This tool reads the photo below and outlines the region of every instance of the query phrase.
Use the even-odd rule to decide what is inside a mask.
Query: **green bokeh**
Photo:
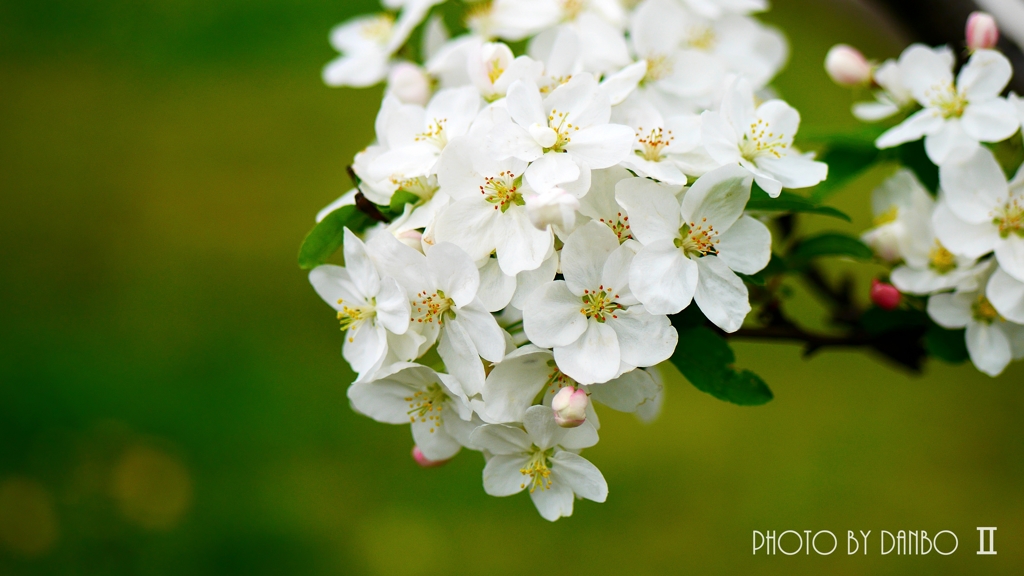
[[[997,379],[933,362],[924,377],[910,377],[858,352],[829,352],[805,361],[796,347],[738,344],[738,363],[763,375],[777,398],[764,408],[731,407],[695,390],[669,370],[664,414],[651,426],[617,413],[602,413],[602,442],[585,454],[603,470],[612,490],[607,504],[578,503],[574,517],[550,524],[539,518],[525,495],[498,500],[482,493],[479,455],[466,452],[440,470],[421,470],[411,462],[409,429],[376,424],[351,412],[343,392],[351,376],[339,354],[341,337],[332,313],[311,290],[294,257],[316,211],[347,189],[346,162],[370,140],[380,92],[328,89],[319,81],[319,69],[333,54],[325,39],[330,25],[373,7],[371,2],[256,0],[109,2],[0,1],[0,414],[0,499],[24,505],[0,517],[0,574],[517,574],[528,572],[611,574],[1017,574],[1024,563],[1024,434],[1024,370],[1018,363]],[[829,83],[820,68],[825,52],[836,41],[856,43],[878,58],[896,54],[904,42],[865,13],[836,1],[779,0],[767,19],[789,32],[794,52],[778,90],[803,113],[805,130],[853,128],[849,95]],[[844,545],[833,556],[751,556],[751,530],[799,530],[955,530],[962,541],[955,556],[846,556]],[[856,222],[808,219],[806,229],[860,230],[869,224],[868,192],[887,172],[883,167],[834,199]],[[998,556],[977,556],[976,526],[997,526]],[[820,312],[800,291],[792,308],[811,321]],[[873,271],[837,263],[830,271],[857,270],[865,286]]]

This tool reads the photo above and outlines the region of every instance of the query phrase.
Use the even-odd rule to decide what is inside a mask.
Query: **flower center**
[[[505,68],[500,57],[496,57],[487,63],[487,73],[490,83],[492,84],[496,83],[505,72]]]
[[[448,119],[435,119],[428,126],[425,131],[415,136],[415,141],[420,142],[424,141],[432,143],[442,150],[447,145],[448,141],[445,127]]]
[[[443,325],[445,318],[449,316],[454,317],[455,313],[452,309],[454,305],[454,301],[446,296],[440,289],[433,293],[429,293],[426,291],[420,292],[412,303],[413,308],[411,320],[421,323],[431,323],[436,320],[439,325]]]
[[[1012,198],[997,214],[993,220],[993,222],[998,228],[1000,236],[1005,239],[1012,233],[1024,238],[1024,206],[1019,198]]]
[[[619,296],[609,294],[602,285],[597,291],[585,290],[581,300],[583,304],[581,311],[588,319],[592,318],[596,320],[600,323],[604,323],[608,317],[617,318],[616,312],[624,307],[615,301]]]
[[[364,23],[360,29],[361,35],[369,40],[376,42],[382,45],[386,45],[390,39],[392,34],[394,23],[394,17],[388,14],[381,14]]]
[[[688,42],[691,47],[699,50],[708,51],[714,48],[717,41],[716,33],[711,27],[705,26],[694,26],[690,28],[688,35]]]
[[[562,10],[566,21],[571,21],[576,19],[582,12],[584,8],[584,0],[561,0]]]
[[[398,190],[410,193],[418,197],[421,201],[416,205],[420,205],[432,199],[439,188],[435,176],[428,177],[420,176],[415,178],[403,179],[398,179],[393,177],[391,180]]]
[[[647,71],[640,84],[644,85],[650,82],[655,82],[669,76],[673,70],[673,61],[666,55],[652,55],[646,58],[647,64]]]
[[[972,305],[972,314],[974,319],[979,322],[990,324],[998,320],[1004,320],[992,305],[985,295],[981,293]]]
[[[896,221],[899,214],[899,208],[895,205],[890,207],[884,212],[875,217],[873,223],[875,227],[877,227]]]
[[[929,103],[929,107],[938,109],[942,114],[944,118],[949,118],[960,117],[964,112],[965,108],[968,103],[966,95],[962,92],[958,92],[952,83],[947,83],[943,84],[938,84],[925,91],[925,98]]]
[[[608,226],[617,236],[621,244],[632,237],[628,216],[625,216],[619,211],[614,219],[600,219],[600,221]]]
[[[512,204],[521,206],[526,203],[519,191],[522,181],[522,177],[517,177],[510,171],[500,172],[497,176],[485,177],[485,183],[479,187],[487,202],[495,205],[494,209],[505,213]]]
[[[639,127],[637,133],[637,141],[641,148],[634,151],[636,155],[652,162],[660,162],[664,157],[663,150],[675,140],[671,130],[666,131],[661,128],[652,129],[646,137],[643,134],[644,129]]]
[[[579,131],[579,127],[567,121],[568,112],[560,112],[553,108],[548,118],[548,127],[555,132],[555,140],[553,144],[545,147],[544,152],[565,152],[564,147],[571,142],[570,134],[575,131]]]
[[[784,134],[776,134],[770,131],[769,123],[759,118],[756,122],[750,124],[748,132],[744,136],[743,140],[740,144],[740,150],[743,157],[749,161],[754,161],[757,157],[770,156],[781,158],[788,146]]]
[[[418,418],[420,422],[430,422],[432,426],[430,430],[431,434],[444,423],[441,414],[444,403],[450,398],[437,383],[433,383],[423,390],[415,392],[413,396],[405,397],[405,401],[410,403],[407,413],[410,417],[410,423],[416,422]]]
[[[957,267],[955,256],[949,251],[936,239],[934,247],[929,251],[929,266],[940,274],[945,274],[951,271]]]
[[[337,312],[337,319],[339,320],[342,331],[356,331],[365,322],[372,319],[376,316],[375,303],[375,298],[366,301],[365,305],[347,306],[342,299],[338,299],[337,304],[342,305],[342,310]],[[353,336],[349,336],[349,341],[353,340]]]
[[[520,469],[520,473],[524,476],[528,476],[521,485],[521,489],[529,486],[529,490],[532,494],[538,487],[542,490],[550,489],[552,483],[548,461],[549,458],[553,452],[553,449],[543,450],[535,446],[531,450],[531,456],[529,461],[526,466]]]
[[[680,237],[675,240],[676,247],[682,250],[688,258],[697,258],[709,255],[717,255],[718,251],[715,246],[720,242],[717,238],[718,232],[714,230],[713,225],[708,225],[704,217],[700,225],[693,222],[683,225],[679,232]]]

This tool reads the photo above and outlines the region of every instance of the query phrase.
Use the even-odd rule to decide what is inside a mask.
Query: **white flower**
[[[393,66],[388,76],[387,93],[393,95],[403,103],[424,106],[428,103],[432,92],[431,81],[425,72],[417,65],[406,62],[402,62]]]
[[[633,154],[626,157],[620,164],[640,175],[670,184],[685,185],[687,181],[687,172],[693,172],[689,154],[700,146],[700,115],[682,114],[665,118],[649,103],[641,99],[630,99],[616,109],[614,113],[618,121],[634,129],[636,134],[633,146]]]
[[[620,205],[616,199],[616,186],[619,181],[635,177],[626,169],[619,166],[603,170],[594,171],[591,189],[581,201],[579,210],[584,216],[607,225],[616,235],[621,243],[633,238],[629,223],[629,218],[624,207]]]
[[[566,241],[561,256],[561,269],[564,279],[548,283],[536,289],[526,302],[523,312],[525,333],[535,345],[553,348],[554,358],[562,371],[583,385],[605,382],[635,367],[651,366],[666,360],[674,350],[678,336],[665,316],[653,316],[640,306],[629,290],[629,266],[634,254],[630,244],[620,246],[619,239],[605,224],[590,222],[578,228]]]
[[[1012,68],[1008,60],[998,52],[990,50],[976,50],[958,75],[955,83],[948,61],[931,50],[921,46],[911,46],[900,59],[900,70],[903,82],[923,109],[915,113],[902,123],[881,135],[875,143],[880,149],[889,148],[924,137],[927,156],[939,166],[949,160],[960,160],[968,156],[978,148],[979,142],[998,142],[1010,137],[1020,127],[1014,116],[1013,106],[999,95],[1010,80]]]
[[[692,10],[708,18],[718,18],[728,13],[741,14],[746,14],[768,10],[768,0],[683,0],[686,5]]]
[[[707,111],[702,114],[702,140],[707,153],[721,165],[738,164],[751,173],[758,185],[773,197],[777,197],[783,188],[802,188],[816,185],[827,177],[828,165],[813,160],[793,150],[792,144],[800,122],[799,113],[782,100],[769,100],[756,107],[753,93],[748,82],[740,78],[728,91],[719,112]]]
[[[365,244],[346,228],[344,232],[344,250],[346,266],[322,265],[312,270],[309,275],[310,282],[321,297],[337,311],[337,317],[347,334],[343,348],[343,356],[362,379],[380,367],[389,348],[389,335],[404,335],[409,327],[410,303],[401,287],[392,277],[381,278],[367,254]],[[410,351],[407,346],[403,355],[407,356],[416,350],[415,343]]]
[[[459,384],[454,378],[418,364],[404,363],[394,365],[372,381],[353,384],[348,390],[347,395],[356,410],[382,423],[397,424],[410,424],[415,444],[429,461],[445,461],[454,456],[462,446],[470,446],[470,435],[480,422],[473,422],[468,401]]]
[[[496,363],[503,358],[505,351],[505,334],[477,297],[480,280],[479,272],[467,254],[453,244],[441,243],[429,247],[424,255],[400,242],[390,234],[376,234],[369,240],[368,251],[378,269],[397,280],[411,300],[411,327],[424,335],[427,346],[439,341],[437,350],[449,372],[458,380],[468,395],[478,394],[484,383],[484,368],[481,359]]]
[[[933,215],[938,205],[925,190],[911,171],[903,168],[874,192],[873,199],[878,227],[864,234],[863,240],[887,260],[905,262],[891,272],[891,281],[900,292],[923,295],[956,288],[966,280],[977,275],[980,266],[975,258],[954,255],[936,237],[933,225]]]
[[[439,183],[454,201],[439,215],[435,228],[435,238],[440,242],[451,242],[465,250],[476,262],[496,251],[499,266],[506,275],[514,276],[521,271],[537,269],[553,249],[553,235],[551,231],[539,229],[531,223],[525,204],[534,193],[522,182],[527,163],[513,157],[497,162],[488,154],[486,142],[470,137],[453,140],[444,154],[438,168]]]
[[[526,196],[526,208],[530,220],[537,229],[544,230],[549,227],[567,230],[574,229],[576,213],[580,206],[580,200],[573,195],[559,188],[554,188],[542,194]]]
[[[566,188],[566,184],[582,180],[586,185],[580,195],[589,187],[591,169],[607,168],[618,163],[628,155],[634,136],[633,131],[625,126],[608,123],[611,113],[611,105],[591,74],[586,73],[575,76],[543,100],[537,86],[531,82],[519,81],[511,85],[506,100],[510,119],[496,125],[490,136],[492,151],[498,160],[513,157],[531,164],[525,174],[526,180],[535,191],[544,192],[556,186]]]
[[[604,502],[608,493],[607,483],[598,469],[590,462],[571,451],[593,446],[599,440],[593,427],[584,426],[568,429],[558,427],[550,407],[536,406],[527,411],[523,424],[525,429],[498,424],[483,425],[471,434],[471,441],[476,447],[492,454],[483,471],[484,491],[493,496],[508,496],[527,490],[542,517],[550,521],[572,514],[574,495],[597,502]]]
[[[618,411],[632,413],[648,402],[653,402],[662,389],[661,384],[654,379],[649,371],[640,369],[632,370],[604,383],[582,386],[559,369],[551,351],[528,344],[508,354],[502,362],[496,365],[488,375],[482,392],[483,410],[477,411],[486,423],[504,423],[521,422],[537,396],[543,392],[544,404],[550,404],[554,396],[562,389],[569,387],[582,387],[590,394],[592,399]],[[588,415],[593,423],[597,419]]]
[[[1024,280],[1024,170],[1018,170],[1017,174],[1009,184],[994,155],[986,148],[980,146],[969,159],[960,163],[950,163],[940,167],[940,181],[945,194],[944,201],[935,212],[934,224],[937,237],[951,253],[977,259],[993,250],[1001,268],[1018,280]]]
[[[507,45],[500,43],[484,43],[470,51],[467,67],[469,77],[484,99],[490,102],[504,98],[510,85],[517,80],[526,79],[535,81],[539,78],[544,65],[527,56],[515,57]]]
[[[941,59],[945,67],[951,69],[955,62],[955,56],[948,46],[934,48],[916,44],[905,50],[898,61],[890,59],[885,61],[874,70],[873,76],[874,82],[880,89],[875,92],[875,101],[855,103],[852,108],[853,115],[864,122],[875,122],[893,116],[908,106],[914,103],[914,97],[908,87],[904,85],[903,65],[906,61],[906,56],[912,52],[909,48],[918,47],[930,50]]]
[[[464,87],[442,90],[435,94],[426,108],[408,105],[402,106],[401,113],[389,116],[385,128],[389,149],[371,162],[369,166],[369,176],[374,181],[390,180],[400,189],[407,180],[430,176],[441,153],[451,140],[467,133],[479,110],[480,96],[474,87]]]
[[[400,4],[403,8],[397,22],[391,14],[379,14],[355,18],[332,29],[329,39],[332,46],[342,54],[326,65],[322,73],[324,82],[331,86],[367,87],[378,83],[387,76],[391,57],[408,39],[413,30],[422,22],[430,8],[443,0],[413,0]]]
[[[912,237],[923,232],[930,236],[932,229],[930,223],[931,215],[934,209],[934,202],[912,171],[908,169],[901,169],[872,192],[872,205],[874,220],[874,227],[863,234],[861,238],[864,243],[871,247],[880,258],[891,263],[900,262],[911,250],[911,244],[917,241]]]
[[[644,246],[632,262],[629,285],[633,293],[650,313],[671,314],[679,312],[694,300],[708,319],[727,332],[738,331],[750,309],[747,287],[735,273],[753,274],[764,268],[770,259],[771,235],[763,223],[742,213],[750,196],[751,176],[739,166],[727,166],[701,176],[685,194],[680,204],[671,188],[643,179],[624,180],[618,184],[616,197],[627,210],[632,233]]]
[[[996,309],[983,291],[959,291],[952,293],[937,294],[929,298],[927,308],[928,314],[937,324],[948,329],[966,328],[966,344],[972,363],[981,371],[990,376],[996,376],[1002,372],[1011,360],[1024,358],[1024,326],[1006,320]]]

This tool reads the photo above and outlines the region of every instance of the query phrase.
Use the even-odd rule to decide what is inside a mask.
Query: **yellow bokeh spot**
[[[170,530],[179,523],[191,504],[192,496],[192,482],[188,471],[178,459],[158,449],[140,445],[129,449],[115,466],[112,477],[112,494],[121,512],[126,519],[145,528],[153,530]]]
[[[52,548],[58,537],[58,523],[51,496],[38,482],[28,479],[15,477],[4,480],[0,485],[0,546],[16,554],[32,557],[42,555]]]

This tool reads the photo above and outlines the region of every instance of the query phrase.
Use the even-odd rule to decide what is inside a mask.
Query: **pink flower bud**
[[[966,26],[966,38],[967,46],[970,50],[987,49],[995,48],[999,38],[999,32],[997,24],[994,18],[989,13],[978,11],[974,11],[968,18]]]
[[[412,449],[412,457],[418,465],[424,468],[432,468],[439,467],[447,463],[449,460],[434,461],[426,458],[418,446],[414,446]]]
[[[582,425],[586,418],[586,411],[589,401],[587,394],[583,389],[574,389],[571,385],[561,389],[554,397],[551,405],[553,410],[556,423],[563,428],[573,428]]]
[[[844,44],[837,44],[830,49],[825,60],[825,67],[826,71],[833,81],[841,86],[852,87],[868,84],[872,78],[872,67],[859,50]]]
[[[388,77],[388,91],[405,104],[414,104],[425,106],[429,101],[431,94],[431,82],[427,75],[416,65],[402,61],[393,67]]]
[[[896,287],[890,284],[881,282],[877,279],[873,279],[870,291],[870,297],[873,303],[883,310],[893,310],[897,308],[901,301],[902,295]]]

